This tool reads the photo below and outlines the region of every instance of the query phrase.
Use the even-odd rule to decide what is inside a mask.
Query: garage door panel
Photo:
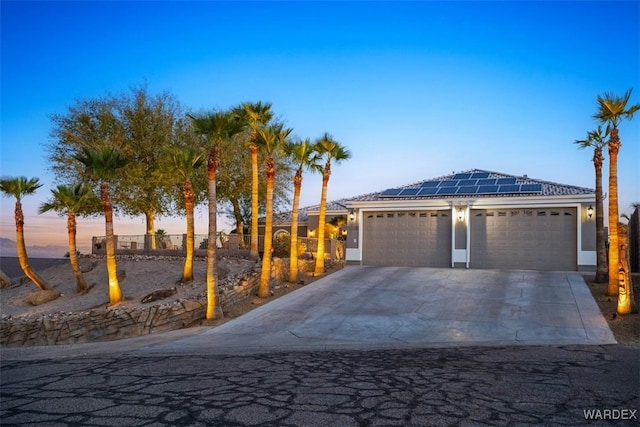
[[[364,214],[363,223],[363,263],[369,265],[427,266],[436,267],[450,266],[451,242],[451,221],[448,212],[426,211],[414,212],[376,212]]]
[[[563,209],[539,209],[506,211],[492,210],[473,210],[471,217],[471,268],[498,268],[552,270],[575,270],[577,266],[577,252],[576,241],[577,235],[576,208],[565,208]]]

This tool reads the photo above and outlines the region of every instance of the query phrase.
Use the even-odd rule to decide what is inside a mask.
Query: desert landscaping
[[[118,257],[118,271],[125,300],[113,307],[109,307],[109,298],[106,283],[106,268],[103,258],[94,256],[81,257],[80,264],[91,290],[83,294],[77,293],[71,268],[64,263],[39,271],[52,291],[59,292],[60,296],[50,301],[37,305],[30,304],[29,297],[40,292],[26,279],[19,279],[0,290],[3,336],[10,323],[39,322],[43,319],[59,319],[61,315],[71,316],[75,319],[97,312],[102,317],[111,312],[127,313],[127,317],[134,317],[132,313],[144,312],[144,318],[149,327],[121,333],[116,339],[136,335],[202,325],[215,326],[241,315],[265,303],[309,284],[318,278],[304,273],[298,283],[289,283],[280,279],[283,266],[281,261],[275,261],[272,273],[271,297],[257,298],[255,282],[250,279],[259,275],[259,263],[240,257],[224,257],[218,261],[218,288],[223,317],[208,321],[204,319],[204,307],[206,303],[205,280],[206,262],[204,258],[196,258],[194,265],[195,281],[189,284],[176,283],[180,276],[182,259],[178,257],[158,257],[131,255]],[[621,316],[616,315],[616,298],[604,295],[605,285],[592,283],[593,276],[585,275],[585,279],[594,297],[618,342],[622,344],[640,344],[640,314]],[[163,306],[175,315],[177,304],[193,312],[187,317],[181,312],[178,322],[165,317],[161,323],[169,323],[156,327],[149,322],[150,315],[145,313],[150,310],[157,314]],[[636,303],[640,294],[640,276],[633,275]],[[327,275],[339,268],[341,264],[327,264]],[[76,337],[69,342],[87,342],[87,337]],[[113,336],[94,336],[96,340],[114,339]],[[34,344],[58,343],[38,341]],[[26,340],[23,345],[35,345]],[[6,336],[2,343],[6,345]],[[21,345],[14,341],[12,345]]]

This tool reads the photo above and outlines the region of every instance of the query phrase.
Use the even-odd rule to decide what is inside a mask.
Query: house
[[[424,181],[415,184],[327,203],[327,222],[336,217],[345,217],[348,222],[336,234],[346,233],[346,258],[347,262],[370,265],[553,270],[594,270],[596,265],[595,220],[593,207],[595,203],[595,190],[495,172],[476,169]],[[299,235],[313,237],[312,233],[318,226],[318,206],[300,209]],[[290,218],[285,215],[274,220],[274,234],[288,232]]]

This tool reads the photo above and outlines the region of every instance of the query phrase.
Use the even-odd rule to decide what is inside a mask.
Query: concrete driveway
[[[616,344],[615,340],[581,275],[575,272],[548,272],[349,266],[304,288],[258,308],[239,318],[197,335],[147,347],[144,351],[163,352],[203,351],[209,353],[248,353],[270,351],[458,346],[463,345],[513,345]]]

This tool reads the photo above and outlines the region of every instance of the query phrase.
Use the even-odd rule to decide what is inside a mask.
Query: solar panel
[[[455,174],[453,178],[455,180],[461,180],[468,179],[470,178],[472,174],[470,173],[457,173],[459,174]]]
[[[458,192],[457,190],[456,194],[476,194],[476,193],[478,190],[478,186],[472,185],[474,186],[462,186],[458,187]]]
[[[382,196],[398,196],[401,191],[401,189],[388,189],[379,194]]]
[[[500,178],[497,180],[497,184],[500,185],[511,185],[516,184],[516,178]]]
[[[498,192],[498,188],[500,188],[496,185],[482,185],[484,186],[479,186],[479,188],[477,192],[477,194],[494,194]]]
[[[414,196],[419,192],[420,188],[410,188],[406,189],[403,189],[400,193],[399,195],[402,196]]]
[[[489,172],[477,172],[472,174],[471,179],[484,179],[489,177]]]
[[[441,181],[440,186],[441,187],[457,187],[459,181],[457,180],[444,180],[446,181]]]
[[[457,189],[457,187],[440,187],[438,190],[437,194],[440,195],[453,195],[456,193]]]
[[[438,181],[426,181],[421,184],[421,187],[425,188],[428,187],[437,187],[440,183],[439,179]]]
[[[514,185],[500,185],[499,188],[498,192],[501,193],[516,193],[520,192],[520,187],[519,183]]]
[[[477,185],[482,186],[491,185],[495,185],[496,183],[496,179],[494,178],[491,178],[487,179],[480,179],[477,181]]]
[[[477,185],[477,180],[473,179],[468,179],[464,180],[460,180],[458,184],[458,186],[462,187],[463,186],[473,186]]]
[[[426,195],[434,195],[437,193],[438,189],[437,187],[422,187],[417,195],[421,196]]]
[[[542,190],[542,185],[540,184],[522,184],[520,190],[522,192],[541,192]]]

